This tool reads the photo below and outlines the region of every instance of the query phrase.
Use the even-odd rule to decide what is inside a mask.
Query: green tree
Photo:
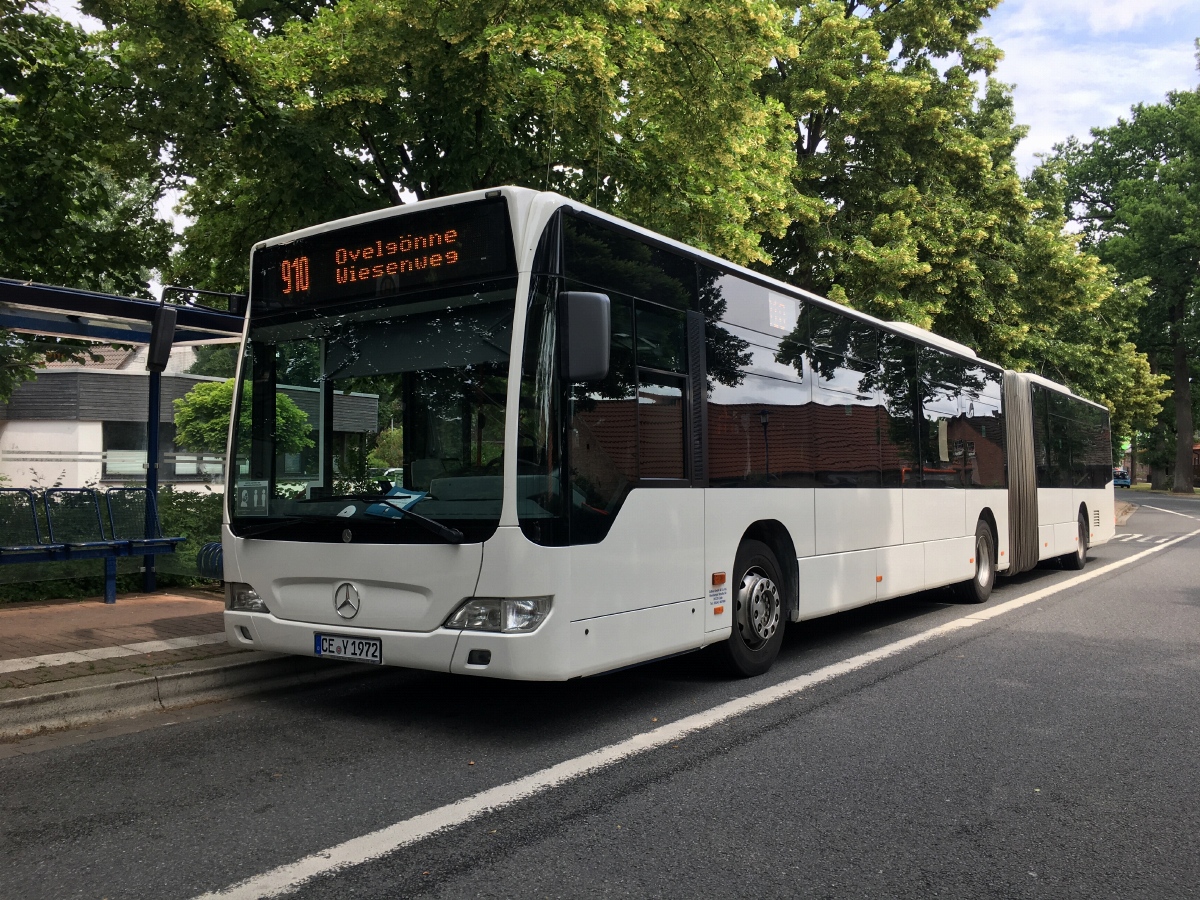
[[[1138,319],[1137,345],[1149,354],[1156,371],[1168,374],[1173,403],[1156,430],[1163,453],[1155,462],[1173,462],[1172,491],[1191,493],[1194,486],[1192,455],[1197,409],[1191,382],[1200,375],[1200,108],[1199,90],[1169,93],[1165,103],[1134,106],[1130,117],[1109,128],[1093,129],[1090,144],[1073,139],[1057,149],[1069,190],[1066,198],[1075,221],[1082,226],[1085,242],[1129,282],[1142,281],[1149,290]],[[1166,448],[1168,431],[1174,431],[1174,454]]]
[[[403,439],[403,428],[390,428],[379,433],[376,439],[374,454],[386,463],[388,467],[400,467],[404,465]]]
[[[885,319],[908,321],[963,342],[989,359],[1063,381],[1084,395],[1109,403],[1121,428],[1156,407],[1161,394],[1144,358],[1125,335],[1140,297],[1136,289],[1115,289],[1112,276],[1064,232],[1061,209],[1037,195],[1053,185],[1022,183],[1016,172],[1013,151],[1026,130],[1015,125],[1009,89],[989,79],[981,94],[976,81],[992,74],[1000,52],[976,32],[998,0],[812,0],[801,5],[787,32],[799,49],[794,60],[780,59],[763,80],[765,90],[784,104],[795,125],[794,217],[784,237],[765,239],[773,274]]]
[[[125,98],[130,82],[111,60],[97,49],[82,30],[44,13],[28,0],[0,0],[0,276],[148,297],[148,271],[166,261],[172,240],[170,226],[155,218],[157,150],[130,132]],[[45,359],[87,358],[86,343],[0,332],[0,400],[7,399],[18,384],[32,377]]]
[[[244,290],[247,252],[255,240],[290,229],[402,202],[406,194],[424,198],[506,183],[559,190],[741,261],[760,259],[759,234],[784,230],[791,155],[779,102],[760,95],[756,80],[773,59],[791,55],[781,31],[786,11],[768,0],[591,0],[568,5],[556,0],[522,0],[504,5],[482,0],[442,3],[431,0],[346,0],[312,3],[89,0],[83,8],[107,23],[110,51],[136,79],[130,92],[155,99],[138,106],[142,127],[170,157],[173,176],[190,179],[183,208],[194,219],[171,274],[178,281]]]
[[[235,375],[239,349],[238,345],[234,344],[211,344],[195,346],[195,360],[188,369],[189,374],[223,378],[230,378]]]
[[[183,397],[173,401],[177,443],[194,452],[225,453],[234,391],[234,380],[230,379],[223,382],[209,382],[198,384]],[[278,393],[276,397],[276,430],[274,435],[276,451],[280,453],[294,453],[313,446],[308,417],[286,394]],[[245,384],[239,417],[240,453],[248,452],[251,430],[251,388]]]

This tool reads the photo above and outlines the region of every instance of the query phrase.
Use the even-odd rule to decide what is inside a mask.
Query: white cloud
[[[1111,126],[1137,103],[1160,103],[1169,91],[1194,89],[1198,82],[1194,40],[1200,33],[1200,0],[1054,0],[1006,0],[985,24],[985,31],[1005,54],[995,77],[1012,85],[1016,120],[1031,130],[1017,150],[1019,172],[1026,176],[1036,164],[1035,154],[1051,152],[1053,145],[1072,135],[1087,140],[1091,128]]]
[[[1087,31],[1094,35],[1126,32],[1176,20],[1186,15],[1190,3],[1176,0],[1051,0],[1004,0],[1003,13],[1014,30],[1043,33],[1051,28],[1080,29],[1085,23]]]

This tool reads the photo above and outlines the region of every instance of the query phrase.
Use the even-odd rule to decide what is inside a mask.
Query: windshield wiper
[[[385,496],[370,497],[363,496],[356,498],[365,502],[382,503],[399,512],[426,530],[450,543],[459,544],[465,540],[463,533],[457,529],[443,524],[398,505],[393,499]],[[372,512],[368,509],[363,513],[373,517],[396,521],[388,516]]]
[[[354,500],[371,504],[382,503],[396,510],[431,533],[451,543],[462,543],[465,539],[463,533],[457,529],[443,524],[397,504],[396,498],[385,495],[363,494],[343,494],[337,495],[315,497],[298,502],[326,502],[344,500]],[[372,512],[368,509],[363,513],[372,517],[395,521],[391,517]]]

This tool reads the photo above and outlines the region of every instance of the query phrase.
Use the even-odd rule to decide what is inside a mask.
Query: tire
[[[726,669],[736,677],[755,677],[768,671],[779,653],[786,623],[787,603],[781,570],[770,548],[761,542],[746,540],[740,546],[735,559],[733,586],[733,627],[730,637],[721,647],[721,656]]]
[[[962,603],[985,603],[989,598],[995,582],[997,557],[994,538],[989,526],[982,518],[977,524],[975,539],[975,577],[954,586],[956,596]]]
[[[1062,564],[1064,569],[1077,571],[1083,569],[1086,564],[1089,538],[1088,524],[1085,515],[1080,513],[1077,523],[1077,546],[1074,552],[1066,554],[1061,557]]]

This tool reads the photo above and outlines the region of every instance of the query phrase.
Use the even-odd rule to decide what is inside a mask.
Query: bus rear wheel
[[[1082,570],[1086,563],[1089,537],[1088,524],[1085,516],[1081,511],[1077,523],[1077,545],[1075,551],[1061,557],[1064,568],[1070,570]]]
[[[972,579],[955,585],[955,591],[960,601],[970,603],[983,603],[989,599],[996,578],[996,558],[995,543],[990,526],[982,518],[977,524],[975,540],[975,574]]]
[[[784,582],[779,565],[771,549],[763,542],[747,540],[740,546],[735,559],[734,573],[733,624],[731,635],[722,647],[722,655],[727,669],[738,677],[753,677],[767,672],[778,655],[782,643],[787,607]]]

